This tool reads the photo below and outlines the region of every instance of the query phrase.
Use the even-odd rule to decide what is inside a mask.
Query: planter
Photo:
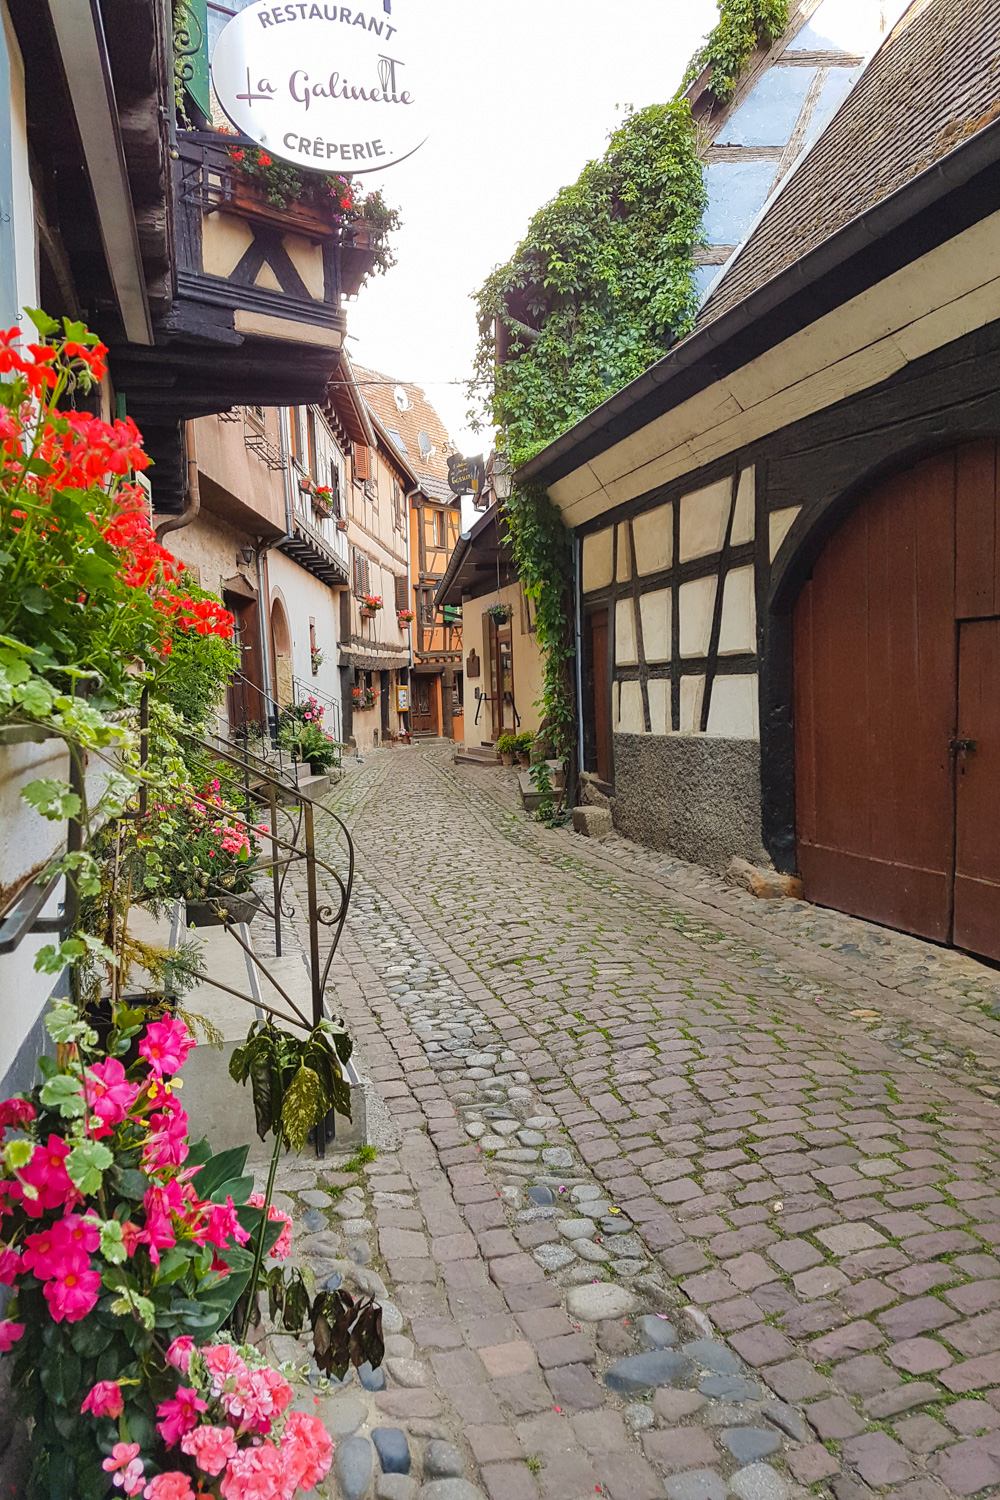
[[[374,619],[379,611],[362,606],[360,610],[361,619]]]
[[[347,519],[339,518],[336,524],[339,531],[347,532]]]
[[[526,769],[530,767],[530,753],[523,753],[519,752],[517,756],[518,763],[520,767]]]
[[[312,503],[314,514],[321,519],[328,519],[332,514],[332,504],[312,494]]]
[[[280,206],[270,202],[263,187],[236,168],[230,179],[232,197],[219,206],[226,210],[237,213],[246,219],[272,225],[286,232],[298,232],[311,238],[332,238],[335,228],[329,216],[306,204],[295,202]]]
[[[341,294],[347,297],[356,295],[374,268],[375,262],[374,233],[370,225],[360,222],[343,226],[341,238]]]
[[[188,926],[203,927],[224,925],[224,920],[216,906],[226,911],[230,923],[248,923],[253,920],[261,905],[262,897],[255,892],[250,892],[235,896],[220,896],[211,902],[186,901],[186,921]]]
[[[101,1051],[106,1052],[113,1021],[110,998],[103,998],[86,1008],[85,1019],[97,1034]],[[163,1006],[165,1014],[174,1015],[178,1000],[172,996],[135,991],[121,994],[118,1005],[132,1009],[144,1009]],[[126,1068],[139,1059],[139,1038],[137,1034],[131,1041],[127,1053],[118,1055]]]
[[[502,765],[506,768],[511,768],[514,762],[514,758],[513,754],[507,753],[502,753],[500,757]]]
[[[326,762],[309,761],[310,774],[317,776],[323,776],[328,775],[330,768]]]

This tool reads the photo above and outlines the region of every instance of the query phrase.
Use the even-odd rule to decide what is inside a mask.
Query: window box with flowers
[[[333,492],[331,486],[312,485],[312,501],[314,513],[321,519],[325,519],[331,516],[333,512]]]
[[[319,670],[326,658],[324,652],[318,648],[310,652],[311,671],[313,676],[318,675]]]
[[[373,689],[367,688],[362,685],[356,685],[352,690],[352,704],[356,710],[362,711],[374,708],[376,699]]]
[[[407,609],[397,611],[397,620],[400,627],[407,630],[412,624],[414,618],[414,614],[413,610]]]
[[[381,597],[371,594],[364,594],[361,596],[360,611],[362,618],[374,618],[379,611],[383,608],[383,601]]]

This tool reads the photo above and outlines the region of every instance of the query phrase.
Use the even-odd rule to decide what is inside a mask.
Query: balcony
[[[346,532],[339,529],[335,518],[321,513],[308,490],[299,487],[294,500],[291,529],[292,536],[278,544],[281,550],[291,557],[304,569],[333,588],[345,587],[349,580],[349,549]]]

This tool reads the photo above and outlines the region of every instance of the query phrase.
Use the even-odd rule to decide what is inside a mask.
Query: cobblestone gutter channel
[[[423,755],[409,753],[372,758],[337,790],[360,847],[362,876],[336,982],[345,1013],[403,1136],[398,1156],[374,1164],[372,1205],[378,1257],[415,1358],[374,1400],[404,1424],[439,1423],[495,1500],[575,1500],[593,1492],[674,1500],[778,1500],[817,1486],[848,1500],[888,1487],[914,1500],[986,1491],[1000,1481],[1000,1213],[993,1146],[1000,1114],[946,1057],[936,1069],[860,1029],[844,1004],[821,1010],[768,963],[747,965],[742,945],[689,897],[668,904],[629,875],[616,876],[441,772]]]

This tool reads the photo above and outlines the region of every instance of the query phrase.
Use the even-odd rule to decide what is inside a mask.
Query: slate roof
[[[393,439],[397,436],[401,439],[403,455],[420,480],[426,493],[433,499],[455,501],[447,482],[447,456],[456,450],[440,417],[421,388],[354,363],[354,373],[364,400]],[[400,388],[406,395],[408,407],[401,412],[396,402],[394,392]],[[421,450],[419,439],[421,431],[430,439],[431,452],[425,455]]]
[[[856,218],[867,212],[1000,116],[1000,0],[916,0],[883,44],[832,121],[774,198],[700,313],[694,332],[707,326]]]

